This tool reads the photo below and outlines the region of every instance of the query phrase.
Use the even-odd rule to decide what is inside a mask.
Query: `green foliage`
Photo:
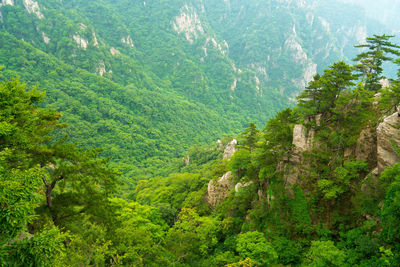
[[[68,259],[68,266],[74,266],[91,265],[98,266],[104,266],[108,263],[115,262],[116,256],[116,251],[111,247],[112,241],[107,238],[106,228],[91,222],[85,218],[79,222],[81,227],[79,233],[75,234],[69,234],[65,252],[65,258]],[[109,259],[113,259],[110,262]]]
[[[65,258],[65,250],[63,246],[63,243],[66,239],[65,235],[61,234],[58,228],[54,227],[42,230],[42,231],[31,236],[25,236],[21,235],[17,240],[12,241],[6,246],[2,246],[0,249],[0,262],[5,266],[64,266],[67,262]]]
[[[321,191],[326,199],[334,199],[339,197],[344,193],[350,190],[354,187],[354,181],[357,181],[367,173],[368,169],[368,165],[362,161],[347,161],[341,166],[337,167],[334,171],[334,179],[332,180],[322,179],[318,180],[318,186]]]
[[[108,208],[108,196],[115,191],[117,174],[114,170],[106,168],[106,160],[97,158],[98,151],[84,151],[71,144],[66,144],[64,139],[56,141],[51,139],[54,131],[65,126],[58,121],[60,114],[53,110],[38,107],[37,103],[43,100],[43,94],[36,90],[28,91],[16,80],[0,83],[0,120],[1,129],[0,140],[0,183],[1,187],[0,204],[1,209],[0,218],[1,222],[0,243],[1,248],[0,259],[3,265],[46,266],[64,266],[64,244],[66,237],[53,223],[75,230],[72,226],[77,215],[88,214],[93,215],[92,219],[105,224]],[[47,212],[37,207],[42,204],[46,205]],[[50,220],[46,217],[49,212]]]
[[[310,82],[307,90],[302,93],[298,98],[300,102],[300,107],[304,107],[306,111],[305,115],[328,114],[326,113],[331,112],[335,105],[335,102],[342,92],[349,88],[350,86],[355,85],[353,82],[357,77],[352,73],[352,67],[348,65],[345,62],[341,61],[333,64],[330,68],[325,70],[323,75],[319,76],[320,75],[315,76],[316,80]],[[311,107],[316,107],[316,109],[312,109]]]
[[[278,256],[271,244],[271,243],[267,241],[263,234],[259,232],[246,232],[238,236],[237,241],[236,250],[241,258],[241,259],[245,260],[246,258],[250,258],[258,266],[270,266],[276,263]]]
[[[382,88],[381,92],[382,94],[381,98],[379,99],[380,107],[385,113],[388,112],[392,112],[390,111],[396,110],[400,103],[400,83],[397,81],[391,81],[391,85],[390,86],[386,88]]]
[[[395,36],[383,34],[385,35],[375,35],[366,39],[366,44],[354,46],[360,48],[368,48],[368,50],[359,54],[354,60],[358,62],[356,67],[362,77],[362,81],[366,89],[372,91],[378,91],[382,87],[379,82],[383,77],[382,75],[383,71],[382,64],[386,61],[390,61],[394,59],[388,55],[400,56],[399,46],[388,41]]]
[[[400,224],[399,226],[400,216],[400,171],[399,173],[400,164],[398,163],[391,167],[386,169],[381,175],[380,179],[388,184],[386,191],[385,201],[381,210],[382,228],[383,226],[382,236],[387,243],[393,244],[397,248],[399,243],[400,237]]]
[[[347,266],[346,259],[346,253],[340,250],[336,247],[332,241],[312,241],[310,249],[305,258],[305,263],[304,261],[305,266],[313,266],[317,267],[330,266]]]
[[[290,200],[291,218],[293,226],[294,224],[295,232],[299,233],[303,233],[305,234],[310,232],[311,224],[311,218],[309,214],[308,213],[309,209],[307,200],[306,196],[302,190],[298,186],[294,186],[294,198]]]
[[[175,256],[179,262],[184,262],[189,263],[197,260],[201,257],[206,257],[218,242],[218,236],[220,229],[218,222],[214,218],[208,217],[200,217],[194,209],[183,208],[181,211],[173,227],[169,230],[167,238],[167,247]]]
[[[388,54],[397,55],[398,46],[389,42],[390,36],[376,35],[360,47],[369,48],[355,59],[360,63],[353,68],[342,61],[331,63],[338,54],[351,54],[342,46],[348,36],[334,37],[345,29],[330,12],[334,6],[349,15],[347,9],[334,3],[316,3],[310,14],[321,19],[310,20],[296,1],[284,7],[277,1],[248,1],[244,7],[240,1],[214,2],[151,1],[146,3],[127,1],[48,1],[39,1],[43,18],[26,13],[21,1],[1,6],[0,64],[6,65],[0,76],[5,82],[0,83],[0,266],[265,266],[281,265],[330,266],[391,266],[398,262],[400,207],[399,164],[386,168],[377,181],[371,172],[377,160],[369,156],[367,162],[356,160],[360,133],[367,128],[374,129],[381,118],[399,104],[399,80],[392,80],[389,88],[381,88],[378,82],[383,76],[383,62],[391,59]],[[256,127],[297,93],[310,59],[320,67],[332,65],[321,74],[316,75],[299,97],[297,107],[284,109],[267,122],[263,131]],[[231,194],[213,209],[207,203],[207,185],[231,169],[238,190],[229,185],[225,190]],[[238,151],[229,159],[221,159],[227,138],[215,146],[204,146],[224,134],[238,134],[249,121],[253,121],[239,137]],[[202,30],[194,35],[177,30],[179,16],[199,19]],[[298,137],[308,142],[305,149],[293,145],[293,127],[302,123],[306,132]],[[37,84],[47,91],[47,101],[37,89],[29,90],[16,79],[6,80],[19,74],[30,86]],[[117,181],[118,172],[109,166],[117,168],[124,174],[122,187]],[[87,41],[86,48],[76,42],[77,36]],[[346,21],[350,26],[362,18],[357,16]],[[299,63],[298,54],[306,55],[307,62]],[[378,102],[373,96],[378,88],[382,94]],[[289,20],[266,24],[284,16]],[[104,150],[92,148],[103,145]]]
[[[8,170],[4,170],[4,158],[0,157],[0,205],[1,209],[0,216],[0,245],[3,245],[18,235],[21,231],[25,230],[28,223],[32,222],[35,217],[33,211],[39,204],[40,199],[37,190],[41,182],[40,177],[42,173],[38,167],[26,170],[20,170],[16,169]]]
[[[169,259],[164,247],[163,248],[164,232],[167,227],[166,223],[162,220],[161,216],[156,208],[142,205],[135,202],[129,202],[123,199],[113,198],[111,201],[111,208],[115,210],[115,217],[113,217],[112,236],[108,237],[112,240],[112,247],[116,250],[117,256],[114,256],[114,261],[119,264],[124,265],[147,266],[152,266],[169,265]]]
[[[368,221],[361,227],[352,229],[346,232],[342,232],[341,235],[340,241],[337,245],[340,249],[345,250],[347,255],[347,263],[352,266],[357,265],[366,266],[378,261],[378,254],[379,250],[377,246],[377,242],[373,233],[372,233],[376,228],[376,221]]]
[[[300,240],[293,241],[288,239],[283,236],[279,236],[273,240],[272,244],[278,256],[278,261],[280,264],[287,265],[295,264],[300,262],[301,260],[301,244],[303,243],[298,241]]]
[[[251,162],[251,155],[249,150],[245,149],[241,149],[238,151],[232,156],[231,161],[231,168],[233,172],[238,174],[239,178],[245,176],[248,169],[252,167]]]

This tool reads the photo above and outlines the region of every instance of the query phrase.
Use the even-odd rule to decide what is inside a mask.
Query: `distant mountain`
[[[400,19],[398,15],[400,11],[400,1],[386,0],[375,1],[371,0],[341,0],[345,3],[351,3],[362,7],[365,11],[367,16],[378,21],[387,27],[391,31],[386,33],[396,34],[400,33]]]
[[[68,131],[71,140],[85,147],[105,147],[104,156],[110,156],[126,175],[133,176],[142,168],[148,168],[149,173],[156,173],[165,160],[180,156],[189,146],[212,141],[227,133],[239,133],[251,120],[262,126],[276,111],[290,104],[316,72],[322,70],[338,59],[351,59],[354,54],[353,45],[360,43],[379,26],[370,22],[362,12],[338,2],[289,0],[249,1],[227,0],[218,2],[197,0],[155,1],[101,0],[97,1],[69,0],[3,0],[0,6],[0,65],[4,66],[3,77],[19,76],[31,86],[36,84],[47,91],[48,99],[46,104],[63,112],[63,119],[71,125]]]

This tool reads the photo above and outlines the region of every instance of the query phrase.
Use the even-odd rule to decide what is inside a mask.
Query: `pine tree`
[[[389,39],[395,36],[383,34],[385,35],[375,35],[366,39],[366,44],[358,45],[354,47],[361,48],[367,48],[367,51],[360,54],[353,60],[359,62],[355,66],[359,73],[362,78],[362,81],[366,89],[372,91],[378,91],[382,87],[379,81],[385,77],[382,74],[383,70],[382,65],[384,61],[390,61],[394,59],[388,54],[399,56],[400,54],[399,50],[400,46],[394,44],[389,41]]]
[[[301,94],[297,97],[298,103],[298,105],[301,109],[304,114],[302,114],[306,117],[314,115],[319,113],[320,111],[321,97],[320,97],[322,86],[320,79],[321,76],[318,74],[316,74],[313,79]]]

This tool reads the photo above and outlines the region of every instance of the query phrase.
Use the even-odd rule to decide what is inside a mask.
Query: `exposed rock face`
[[[304,162],[303,155],[304,152],[312,152],[314,146],[318,146],[314,139],[315,134],[315,130],[312,126],[309,130],[308,128],[301,124],[296,124],[293,129],[293,139],[292,143],[294,146],[292,153],[289,159],[289,164],[282,163],[279,168],[285,172],[284,177],[286,184],[291,186],[297,182],[300,175],[302,171],[302,167],[307,163]],[[318,114],[313,117],[308,119],[308,123],[314,121],[317,126],[320,126],[322,114]]]
[[[121,52],[113,47],[112,48],[111,46],[110,51],[112,55],[117,55],[121,54]]]
[[[225,55],[227,50],[229,49],[228,45],[225,40],[224,40],[223,44],[218,43],[215,39],[216,38],[212,37],[208,36],[203,47],[204,53],[205,51],[205,56],[207,56],[207,47],[209,47],[215,49],[216,49],[221,52],[221,54]]]
[[[295,150],[298,152],[311,151],[312,149],[312,145],[314,134],[314,130],[312,129],[308,130],[304,125],[298,124],[294,126],[293,133],[293,142],[292,142],[295,147]]]
[[[344,152],[345,158],[365,161],[373,171],[374,176],[378,177],[381,172],[388,166],[391,166],[400,161],[400,157],[397,153],[395,147],[400,148],[400,117],[398,112],[395,113],[385,118],[383,122],[376,127],[370,127],[362,130],[357,140],[357,144],[353,147],[347,148]],[[278,167],[285,172],[285,180],[287,184],[292,185],[297,182],[302,170],[301,169],[306,163],[303,158],[303,152],[311,152],[314,146],[319,146],[314,140],[315,130],[312,128],[308,130],[304,125],[299,124],[294,126],[293,133],[293,143],[294,147],[288,164],[283,163]],[[320,116],[314,118],[318,126],[320,122]]]
[[[23,3],[28,13],[32,13],[34,14],[40,19],[44,18],[44,16],[41,12],[40,8],[37,2],[32,0],[23,0]]]
[[[99,45],[96,35],[94,31],[92,31],[93,45],[93,46],[98,47],[99,47]]]
[[[190,156],[189,155],[185,157],[184,156],[184,160],[185,166],[188,166],[190,163]]]
[[[380,123],[376,130],[377,134],[377,150],[378,172],[379,174],[383,171],[385,167],[394,165],[396,162],[400,162],[400,158],[397,154],[395,148],[392,146],[396,146],[400,148],[400,129],[399,131],[400,123],[400,118],[397,112],[390,116],[386,117],[382,123]]]
[[[294,146],[291,157],[290,156],[289,163],[291,164],[281,164],[280,169],[284,171],[284,179],[287,185],[293,185],[298,181],[299,175],[301,171],[300,169],[303,164],[303,152],[307,151],[311,152],[313,147],[313,140],[315,132],[312,127],[309,131],[304,125],[298,124],[294,126],[293,133],[293,139],[292,143]]]
[[[248,186],[252,184],[253,183],[251,180],[250,182],[242,183],[240,182],[235,185],[235,192],[239,192],[240,189]]]
[[[130,36],[128,35],[127,37],[123,37],[121,38],[121,42],[131,47],[132,49],[134,46],[133,42]]]
[[[172,22],[173,27],[175,31],[179,34],[184,33],[186,40],[190,42],[191,44],[200,35],[204,35],[204,30],[200,20],[194,8],[187,5],[184,5],[180,10],[180,15],[176,17],[174,22]]]
[[[309,59],[306,53],[298,41],[295,25],[293,25],[293,32],[291,36],[285,41],[284,48],[291,56],[297,64],[303,65],[303,73],[302,77],[299,77],[295,79],[292,79],[293,84],[300,89],[304,88],[312,79],[317,71],[317,64],[313,63],[311,59]]]
[[[14,0],[3,0],[2,3],[4,5],[12,5],[13,7],[14,3]]]
[[[217,146],[219,150],[223,150],[224,148],[221,140],[219,138],[216,143],[217,143]]]
[[[44,43],[48,44],[49,43],[51,39],[43,32],[42,31],[42,36]]]
[[[243,185],[240,183],[235,186],[235,185],[232,179],[232,175],[231,171],[229,171],[225,174],[216,182],[213,180],[210,181],[208,185],[207,201],[212,209],[217,205],[221,203],[224,199],[228,197],[231,190],[234,188],[238,190],[239,187],[244,187],[248,185],[248,183]],[[224,150],[223,159],[230,159],[231,157],[236,151],[237,140],[233,139],[232,141],[227,144]],[[218,140],[217,143],[219,148],[223,149],[222,141]]]
[[[77,34],[72,36],[74,37],[73,38],[78,45],[79,46],[85,50],[86,50],[87,47],[89,42]]]
[[[3,0],[1,4],[0,2],[0,22],[4,21],[3,20],[2,14],[1,11],[1,7],[4,5],[10,5],[14,6],[14,0]]]
[[[106,73],[106,69],[104,61],[100,61],[96,70],[99,75],[101,76],[105,75],[103,74]]]
[[[207,201],[212,208],[221,203],[225,198],[229,196],[230,191],[234,188],[234,184],[231,178],[232,178],[232,174],[230,171],[225,174],[217,181],[216,182],[212,180],[209,182],[208,186],[208,190]]]
[[[234,139],[229,143],[228,143],[224,151],[223,155],[223,159],[230,159],[231,157],[236,151],[237,140],[235,139]]]
[[[362,160],[368,163],[368,164],[371,168],[376,167],[377,157],[377,133],[375,129],[373,128],[367,128],[362,130],[359,137],[357,141],[357,145],[355,151],[355,156],[356,160]]]

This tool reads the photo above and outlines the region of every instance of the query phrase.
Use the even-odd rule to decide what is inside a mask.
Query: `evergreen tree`
[[[249,148],[250,152],[256,147],[256,144],[258,140],[259,129],[258,131],[257,127],[254,122],[253,122],[249,124],[248,128],[244,131],[242,135],[244,138],[244,145]]]
[[[321,95],[320,97],[322,86],[320,79],[321,76],[318,74],[316,74],[305,89],[297,98],[298,102],[298,106],[300,107],[303,112],[305,117],[314,115],[320,113]]]
[[[394,44],[389,41],[389,39],[395,36],[383,34],[385,35],[375,35],[366,39],[366,44],[358,45],[354,47],[361,48],[367,48],[367,51],[361,53],[353,60],[359,62],[355,66],[359,73],[362,78],[362,82],[367,90],[378,91],[382,87],[379,82],[384,76],[382,75],[383,71],[382,65],[384,61],[389,61],[394,59],[389,54],[399,56],[400,54],[399,50],[400,46]]]

